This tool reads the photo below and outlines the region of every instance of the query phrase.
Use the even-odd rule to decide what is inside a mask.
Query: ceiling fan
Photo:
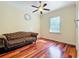
[[[31,7],[37,8],[37,9],[33,11],[33,13],[37,11],[40,11],[40,14],[43,14],[44,9],[46,11],[50,11],[50,9],[44,8],[47,4],[47,3],[42,4],[41,0],[40,2],[39,0],[40,5],[38,6],[31,5],[33,6]]]

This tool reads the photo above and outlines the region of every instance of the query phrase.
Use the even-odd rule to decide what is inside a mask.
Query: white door
[[[78,15],[77,18],[77,22],[78,30],[77,28],[78,32],[77,34],[78,36],[78,45],[77,49],[78,53],[78,59],[79,57],[79,1],[77,4],[77,10],[78,8],[77,15]]]

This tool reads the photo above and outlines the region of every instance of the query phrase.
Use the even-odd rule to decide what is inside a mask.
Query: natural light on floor
[[[54,46],[50,46],[52,47],[49,47],[48,51],[49,49],[49,55],[52,59],[52,57],[55,58],[60,58],[62,54],[59,47]]]

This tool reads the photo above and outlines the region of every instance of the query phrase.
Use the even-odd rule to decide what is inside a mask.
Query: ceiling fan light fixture
[[[43,11],[43,8],[41,7],[37,10],[42,11]]]

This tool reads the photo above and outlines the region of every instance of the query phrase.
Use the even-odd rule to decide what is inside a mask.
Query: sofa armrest
[[[1,35],[0,36],[0,48],[5,48],[6,45],[8,41],[6,37],[7,36]]]
[[[0,38],[0,48],[6,47],[4,45],[4,38]]]
[[[37,37],[38,33],[32,33],[31,36],[36,37]]]

